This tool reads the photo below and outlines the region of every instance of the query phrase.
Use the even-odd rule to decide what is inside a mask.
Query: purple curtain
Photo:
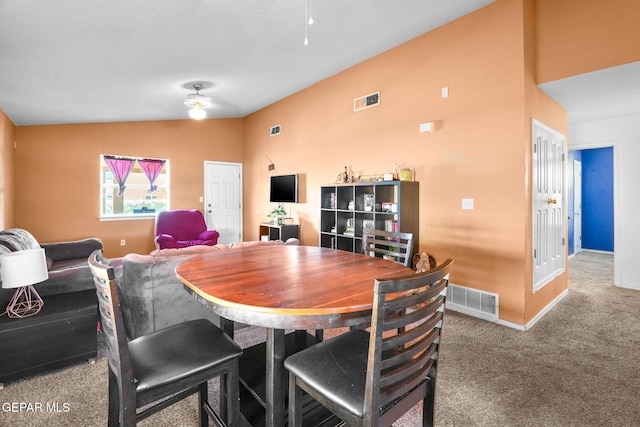
[[[145,175],[148,179],[150,184],[150,189],[146,192],[151,193],[158,190],[158,187],[154,183],[161,171],[166,161],[158,159],[139,159],[138,163],[142,169]]]
[[[113,174],[117,181],[119,185],[119,190],[117,195],[121,197],[125,190],[125,183],[135,163],[135,159],[131,158],[121,158],[113,156],[104,156],[105,162]]]

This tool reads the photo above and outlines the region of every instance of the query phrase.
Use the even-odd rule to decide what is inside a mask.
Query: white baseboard
[[[528,330],[532,327],[547,313],[569,294],[569,290],[567,289],[557,297],[550,303],[539,313],[530,321],[526,324],[524,330]]]
[[[526,324],[522,325],[507,321],[487,315],[483,315],[483,313],[473,310],[469,310],[460,305],[446,303],[445,306],[447,309],[477,318],[522,331],[526,331],[530,329],[547,313],[565,297],[566,297],[570,291],[566,290],[558,296],[530,321]]]
[[[586,249],[582,248],[580,252],[586,252],[599,253],[603,254],[614,255],[614,251],[608,251],[592,249]]]

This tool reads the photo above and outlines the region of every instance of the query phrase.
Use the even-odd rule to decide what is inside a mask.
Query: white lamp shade
[[[48,279],[47,267],[44,249],[32,249],[13,252],[0,256],[0,266],[1,272],[2,288],[15,288],[32,285]]]

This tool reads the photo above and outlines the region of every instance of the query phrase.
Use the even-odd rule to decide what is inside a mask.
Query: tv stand
[[[285,241],[292,238],[300,239],[299,234],[299,225],[295,224],[291,224],[275,225],[271,223],[261,223],[259,229],[259,236],[261,241],[264,236],[268,236],[268,240],[280,240]]]

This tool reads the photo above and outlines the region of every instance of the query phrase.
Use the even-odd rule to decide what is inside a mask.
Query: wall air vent
[[[280,134],[281,130],[281,126],[280,125],[276,125],[270,128],[270,136],[275,136]]]
[[[375,106],[379,105],[380,101],[380,91],[358,98],[354,99],[354,111],[358,111]]]
[[[446,303],[446,307],[452,310],[457,311],[481,318],[494,319],[499,317],[499,312],[498,308],[499,302],[499,294],[491,293],[457,285],[449,284],[449,288],[447,292]]]

